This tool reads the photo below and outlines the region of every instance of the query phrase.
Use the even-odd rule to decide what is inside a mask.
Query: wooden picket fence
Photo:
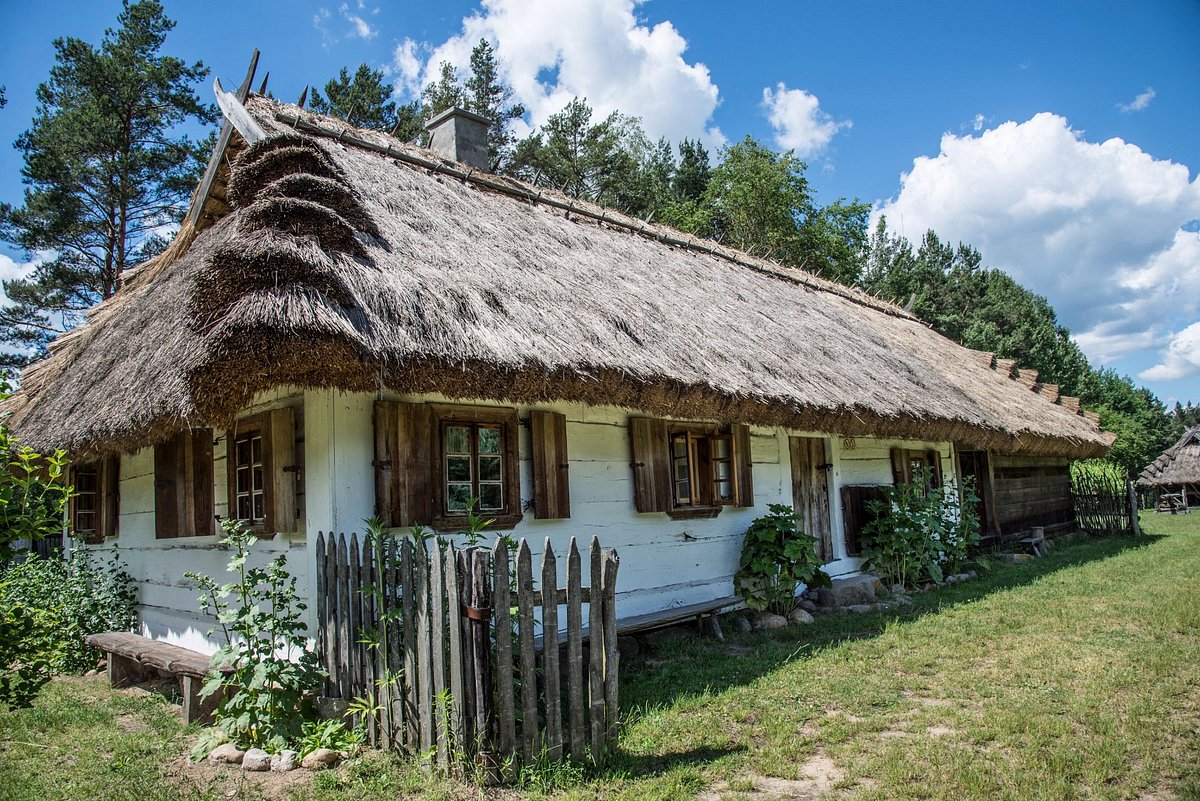
[[[619,558],[593,538],[589,555],[589,586],[583,586],[582,557],[573,538],[566,559],[566,587],[558,587],[557,559],[547,539],[536,583],[530,548],[523,538],[513,551],[503,539],[492,548],[458,548],[447,542],[387,538],[382,541],[320,533],[317,542],[317,585],[318,649],[327,672],[325,695],[349,705],[375,745],[424,755],[444,768],[461,759],[471,759],[493,771],[509,759],[529,763],[542,758],[602,761],[615,744],[619,705],[615,590]],[[560,607],[565,607],[565,632],[560,632]]]
[[[1139,510],[1133,483],[1115,474],[1094,472],[1076,471],[1072,476],[1071,489],[1077,525],[1081,530],[1095,534],[1131,533],[1140,534],[1137,515]]]

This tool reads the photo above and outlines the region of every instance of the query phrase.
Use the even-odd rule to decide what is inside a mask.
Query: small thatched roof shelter
[[[1084,457],[1103,455],[1113,440],[1080,405],[1009,361],[959,347],[903,310],[860,292],[668,229],[497,176],[483,175],[388,137],[256,96],[246,105],[269,137],[248,147],[235,136],[223,169],[194,226],[187,224],[167,253],[129,273],[119,294],[92,310],[87,324],[57,339],[48,358],[25,371],[20,392],[9,401],[10,423],[22,440],[35,448],[65,447],[80,457],[144,447],[185,426],[228,424],[256,393],[277,386],[332,387],[353,391],[439,392],[450,397],[534,403],[558,400],[629,407],[668,416],[774,425],[840,434],[952,441],[997,451]]]
[[[1138,486],[1159,489],[1189,485],[1200,485],[1200,425],[1190,429],[1173,445],[1167,449],[1152,463],[1143,470],[1137,482]]]

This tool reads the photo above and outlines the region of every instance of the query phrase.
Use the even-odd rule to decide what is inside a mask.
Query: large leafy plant
[[[281,554],[262,567],[249,567],[252,545],[259,540],[240,521],[223,520],[223,545],[233,551],[226,568],[236,579],[222,585],[204,574],[186,573],[202,592],[200,603],[202,611],[215,613],[217,624],[209,632],[221,631],[227,644],[212,656],[212,670],[201,692],[204,698],[221,691],[224,695],[215,711],[216,730],[197,745],[200,753],[226,739],[242,748],[259,747],[274,753],[302,741],[304,721],[313,719],[312,699],[324,676],[316,655],[307,648],[307,628],[300,618],[307,606],[298,600],[295,577],[287,572],[285,554]]]
[[[979,521],[973,511],[979,501],[971,479],[965,479],[961,494],[952,481],[944,488],[930,487],[929,471],[922,469],[915,472],[911,482],[880,488],[885,498],[881,501],[871,501],[867,503],[875,518],[864,529],[863,555],[866,567],[876,572],[889,583],[912,587],[925,582],[942,583],[947,572],[956,571],[970,558],[979,541]]]
[[[768,514],[753,521],[745,537],[739,570],[735,576],[735,590],[751,609],[787,615],[793,607],[797,588],[800,582],[812,587],[828,585],[828,576],[820,569],[822,564],[815,551],[815,543],[812,537],[801,530],[801,517],[789,506],[771,503]]]

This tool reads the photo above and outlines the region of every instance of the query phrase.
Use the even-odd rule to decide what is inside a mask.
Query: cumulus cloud
[[[482,37],[493,44],[517,99],[527,107],[532,125],[536,127],[575,97],[585,97],[600,118],[615,110],[640,117],[650,137],[665,136],[675,141],[683,137],[701,137],[712,146],[725,141],[710,119],[719,102],[718,89],[704,64],[685,59],[687,42],[668,20],[652,25],[637,19],[634,0],[579,0],[570,4],[552,0],[484,0],[480,11],[464,19],[461,33],[429,49],[418,81],[406,87],[409,92],[435,78],[441,61],[466,68],[471,50]],[[402,74],[423,48],[401,44],[394,66]]]
[[[370,40],[377,36],[378,30],[366,21],[364,14],[379,14],[379,7],[368,10],[364,0],[357,0],[353,11],[348,3],[342,3],[338,8],[338,12],[345,25],[338,26],[338,30],[333,29],[333,15],[329,7],[320,7],[314,15],[313,26],[321,33],[324,47],[328,48],[333,44],[346,39]]]
[[[397,86],[411,95],[419,92],[421,88],[420,82],[423,65],[420,53],[420,45],[410,38],[406,38],[394,47],[392,65],[398,78]]]
[[[852,125],[851,121],[836,121],[819,107],[819,98],[803,89],[789,89],[783,82],[779,82],[774,89],[767,87],[762,90],[762,105],[767,118],[775,133],[775,142],[780,148],[793,150],[801,157],[811,156],[823,150],[837,132]]]
[[[1129,104],[1121,103],[1116,104],[1117,108],[1124,113],[1129,113],[1143,110],[1148,107],[1157,94],[1152,87],[1147,87],[1145,91],[1137,95]]]
[[[1043,112],[1024,122],[1007,122],[978,136],[944,134],[938,156],[917,158],[902,179],[899,195],[876,206],[876,215],[886,214],[891,228],[917,240],[930,227],[951,241],[966,241],[980,248],[988,264],[1004,269],[1029,288],[1048,297],[1085,352],[1100,364],[1147,348],[1161,348],[1171,333],[1195,321],[1200,303],[1200,235],[1193,229],[1200,214],[1200,179],[1191,180],[1187,166],[1154,158],[1135,145],[1116,138],[1098,143],[1090,142],[1061,116]]]
[[[1200,375],[1200,320],[1190,325],[1173,335],[1163,354],[1163,359],[1160,363],[1140,373],[1139,377],[1148,381],[1168,381]]]

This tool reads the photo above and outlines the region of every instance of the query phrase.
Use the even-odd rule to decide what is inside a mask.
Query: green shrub
[[[214,712],[218,735],[206,737],[192,754],[198,757],[222,740],[229,740],[241,748],[258,747],[273,753],[302,742],[304,721],[313,720],[312,697],[320,686],[324,676],[316,655],[307,648],[306,625],[299,619],[307,606],[297,599],[296,580],[286,569],[286,556],[281,554],[260,569],[246,566],[253,545],[258,539],[240,521],[226,520],[221,523],[225,534],[221,544],[233,551],[226,568],[236,579],[222,585],[204,574],[186,573],[201,589],[200,608],[215,615],[218,624],[208,631],[211,635],[220,629],[227,644],[212,656],[212,669],[201,693],[206,697],[218,692],[226,693]],[[231,673],[218,670],[222,666],[232,667]]]
[[[973,513],[963,514],[963,509],[973,510],[979,499],[975,493],[972,478],[965,479],[961,494],[952,481],[943,488],[928,489],[929,473],[923,469],[915,473],[912,482],[881,488],[886,499],[867,503],[876,518],[864,528],[863,554],[866,568],[874,571],[889,583],[912,587],[928,581],[940,584],[947,572],[956,572],[971,557],[979,541],[979,521]]]
[[[52,455],[44,456],[20,444],[4,426],[0,424],[0,564],[8,564],[17,553],[16,543],[21,540],[33,542],[62,533],[63,518],[72,491],[63,478],[68,462],[65,451],[59,450]],[[0,398],[4,397],[6,386],[0,381]]]
[[[751,609],[770,611],[777,614],[786,615],[793,609],[798,584],[803,583],[811,587],[828,585],[830,579],[821,569],[822,563],[815,551],[815,540],[800,529],[801,517],[789,506],[771,503],[768,514],[753,521],[745,536],[739,570],[735,576],[735,591]]]

